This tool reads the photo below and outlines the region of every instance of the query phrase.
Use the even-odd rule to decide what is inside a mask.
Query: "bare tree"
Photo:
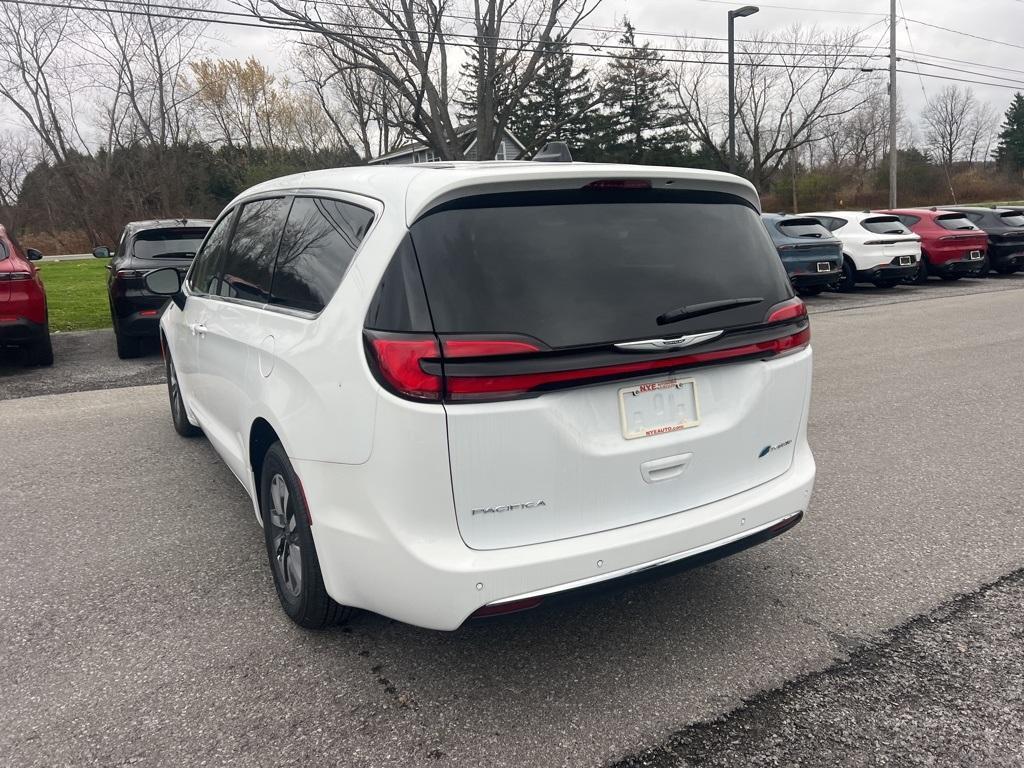
[[[124,12],[123,4],[101,0],[91,0],[94,11],[91,15],[95,37],[96,83],[99,88],[110,92],[106,111],[110,124],[108,134],[109,144],[130,145],[140,140],[156,149],[181,142],[190,130],[186,106],[195,95],[186,78],[190,65],[200,54],[200,39],[206,24],[194,20],[196,12],[208,9],[208,0],[181,0],[182,14],[172,15],[144,0],[129,14]]]
[[[393,127],[425,142],[443,159],[461,159],[464,154],[453,113],[454,79],[450,57],[454,47],[468,47],[477,64],[475,119],[478,157],[494,155],[500,134],[529,84],[535,78],[543,57],[543,43],[554,38],[555,29],[570,32],[596,8],[602,0],[467,0],[458,4],[453,0],[367,0],[358,4],[327,0],[234,0],[266,23],[297,25],[325,39],[342,51],[346,69],[365,69],[385,83],[401,106],[393,116],[401,122]],[[457,18],[471,18],[467,31],[460,33],[455,26]],[[502,98],[497,97],[499,81]]]
[[[856,54],[861,34],[853,31],[824,32],[798,24],[776,35],[758,37],[740,45],[737,62],[737,127],[739,147],[748,156],[750,180],[760,189],[789,161],[788,155],[821,138],[823,123],[851,114],[867,100],[874,84],[871,76],[861,70]],[[723,167],[727,164],[723,135],[728,115],[724,80],[723,55],[717,48],[687,40],[679,47],[700,50],[697,64],[681,64],[675,74],[675,91],[682,116],[707,153],[715,156]]]
[[[973,117],[976,109],[976,102],[973,92],[969,89],[950,84],[928,100],[922,114],[922,120],[926,130],[926,138],[929,149],[939,163],[948,168],[957,160],[962,159],[968,149],[971,138]]]
[[[983,163],[988,160],[998,131],[1002,116],[989,102],[977,102],[970,119],[967,138],[966,159],[972,163],[979,161]]]

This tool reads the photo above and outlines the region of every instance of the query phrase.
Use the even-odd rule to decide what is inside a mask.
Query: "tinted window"
[[[962,214],[949,214],[936,217],[936,221],[939,226],[948,230],[975,230],[976,228],[968,218]]]
[[[963,215],[965,215],[973,222],[977,224],[983,220],[984,216],[981,212],[967,212]]]
[[[881,216],[865,219],[861,223],[862,228],[870,232],[877,234],[910,234],[907,228],[896,216]]]
[[[189,278],[189,286],[192,292],[196,293],[207,294],[216,292],[216,278],[220,257],[224,250],[231,231],[231,226],[236,214],[232,211],[222,217],[209,234],[201,250],[193,262]]]
[[[478,196],[443,205],[413,225],[411,230],[435,327],[439,333],[526,334],[557,348],[647,338],[763,322],[768,307],[791,296],[786,274],[757,212],[739,198],[722,193],[655,190],[568,190]],[[739,297],[760,297],[762,302],[662,326],[655,321],[660,314],[692,304]]]
[[[829,230],[833,232],[843,227],[847,222],[847,220],[835,217],[815,217]]]
[[[420,272],[410,238],[407,234],[389,264],[380,282],[367,314],[366,327],[377,330],[399,332],[428,332],[432,330],[432,326]]]
[[[1024,212],[1018,211],[1010,211],[999,214],[1003,223],[1008,226],[1019,227],[1024,227]]]
[[[222,267],[218,295],[258,302],[266,302],[269,298],[274,266],[286,209],[285,198],[273,198],[251,202],[243,205]]]
[[[896,217],[908,228],[913,226],[920,222],[920,217],[912,215],[905,214],[901,214]]]
[[[133,249],[135,257],[146,259],[153,258],[193,258],[208,231],[204,228],[160,229],[139,232],[136,236]]]
[[[831,239],[831,233],[816,219],[805,218],[803,219],[791,219],[780,221],[777,225],[780,232],[789,237],[806,238],[827,238]]]
[[[294,200],[284,232],[273,278],[271,303],[319,313],[334,294],[359,244],[372,223],[373,215],[370,211],[348,203],[325,199],[300,197]]]

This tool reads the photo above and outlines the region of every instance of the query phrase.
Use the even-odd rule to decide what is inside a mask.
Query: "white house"
[[[367,164],[413,164],[440,160],[435,151],[420,142],[415,142],[403,146],[379,157],[369,160]],[[500,133],[501,140],[493,160],[517,160],[526,147],[509,131],[503,129]],[[465,160],[478,160],[476,149],[476,125],[468,125],[458,128],[457,133],[458,139],[468,142],[464,150]]]

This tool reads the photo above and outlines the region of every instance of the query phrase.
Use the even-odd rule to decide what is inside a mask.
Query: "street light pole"
[[[735,104],[734,41],[734,22],[736,18],[745,17],[758,13],[759,8],[755,6],[744,6],[738,9],[728,11],[728,117],[729,131],[728,135],[729,171],[735,174],[736,170],[735,127],[736,108]]]
[[[890,31],[889,78],[889,153],[890,157],[889,180],[889,210],[897,208],[897,184],[898,162],[897,133],[897,101],[896,78],[896,0],[891,0],[890,6]]]

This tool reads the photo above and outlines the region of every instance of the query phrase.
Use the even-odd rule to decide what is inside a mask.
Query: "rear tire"
[[[845,293],[854,290],[857,281],[855,269],[852,263],[848,258],[844,258],[842,266],[842,275],[834,284],[836,291]]]
[[[202,434],[201,429],[190,423],[187,416],[187,412],[184,405],[176,370],[169,352],[165,350],[165,368],[172,419],[175,430],[181,436],[191,438]]]
[[[928,262],[926,257],[922,254],[919,264],[918,270],[911,282],[918,285],[922,285],[928,282],[929,275]]]
[[[142,339],[124,335],[121,331],[118,322],[114,318],[113,325],[117,354],[120,359],[129,359],[136,358],[142,355]]]
[[[299,481],[280,442],[275,442],[267,451],[260,470],[260,507],[263,518],[266,547],[277,593],[283,610],[299,626],[309,629],[321,629],[345,621],[351,616],[353,609],[338,604],[326,592],[309,522],[309,513]]]
[[[1018,270],[1018,266],[1015,264],[1001,264],[996,266],[995,265],[995,270],[998,274],[1005,275],[1012,274]]]
[[[47,367],[52,366],[54,358],[53,353],[51,337],[47,326],[45,329],[45,337],[34,343],[28,348],[28,364],[34,366]]]
[[[884,289],[889,289],[894,287],[902,281],[886,280],[878,280],[873,283],[877,288]]]

